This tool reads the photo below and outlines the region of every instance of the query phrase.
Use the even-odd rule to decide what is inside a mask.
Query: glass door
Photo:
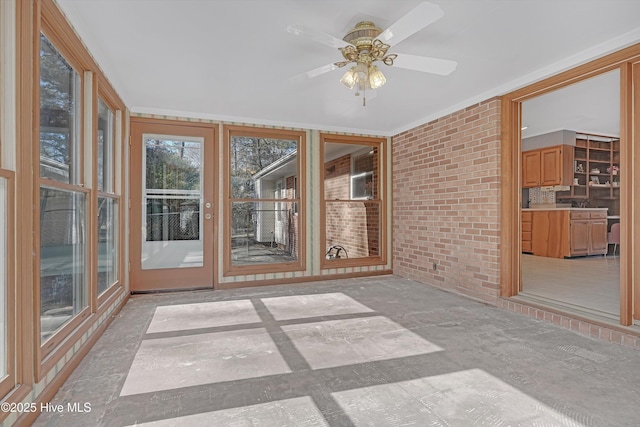
[[[204,195],[202,189],[202,157],[204,142],[203,138],[176,137],[144,134],[141,139],[144,146],[143,167],[144,177],[143,181],[142,263],[142,269],[146,270],[199,267],[203,267],[203,241],[201,233],[203,219],[201,214],[204,202]]]
[[[169,124],[132,120],[132,208],[131,216],[132,232],[132,290],[187,289],[213,286],[213,246],[214,225],[213,186],[214,168],[213,160],[215,132],[213,127]]]

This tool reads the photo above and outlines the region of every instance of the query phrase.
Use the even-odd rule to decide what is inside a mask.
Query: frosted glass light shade
[[[340,80],[341,85],[342,84],[349,89],[351,89],[355,86],[357,79],[357,75],[355,71],[354,72],[355,67],[352,67],[351,69],[346,72]]]
[[[369,84],[372,89],[376,89],[382,86],[386,83],[386,79],[383,73],[375,66],[370,66],[369,71]]]

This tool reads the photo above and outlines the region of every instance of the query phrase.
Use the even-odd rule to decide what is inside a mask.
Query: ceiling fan
[[[340,50],[344,60],[322,66],[294,77],[294,80],[312,78],[336,69],[344,67],[350,64],[354,64],[343,76],[340,81],[345,86],[350,89],[356,88],[355,96],[363,95],[363,106],[366,105],[366,91],[379,88],[387,82],[383,73],[377,67],[376,63],[380,62],[384,65],[442,75],[448,75],[456,69],[457,61],[397,53],[388,53],[392,42],[394,46],[442,17],[444,13],[440,6],[424,1],[383,31],[370,21],[361,21],[341,39],[297,24],[288,26],[287,31],[295,35],[305,37],[315,41]]]

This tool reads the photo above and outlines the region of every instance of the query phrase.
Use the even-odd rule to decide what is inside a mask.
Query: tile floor
[[[522,271],[523,293],[573,306],[585,308],[608,315],[619,316],[619,300],[620,260],[619,256],[601,256],[579,257],[567,259],[560,259],[523,254],[521,259]]]
[[[45,413],[37,419],[35,426],[265,426],[269,427],[362,426],[471,426],[475,425],[572,426],[640,426],[640,387],[637,374],[640,370],[640,351],[594,340],[557,327],[394,276],[222,291],[206,291],[134,296],[56,395],[52,403],[90,403],[90,413]]]

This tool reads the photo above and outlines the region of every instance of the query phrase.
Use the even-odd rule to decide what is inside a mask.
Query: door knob
[[[209,209],[212,206],[210,202],[206,202],[205,204],[205,208]]]
[[[210,220],[212,217],[212,215],[208,213],[205,215],[205,219]]]

